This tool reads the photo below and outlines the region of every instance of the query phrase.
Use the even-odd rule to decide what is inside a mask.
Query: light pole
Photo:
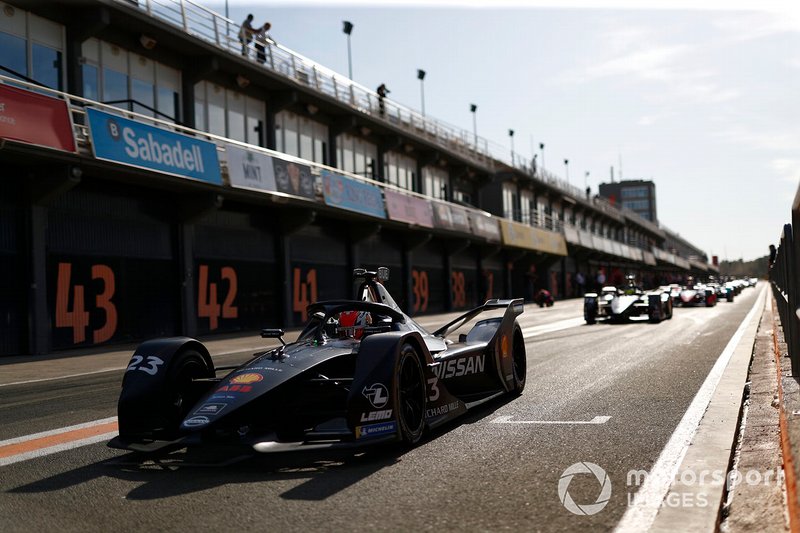
[[[509,129],[509,134],[511,146],[511,157],[512,167],[513,167],[515,163],[514,142],[514,131],[513,129]]]
[[[477,105],[475,104],[470,104],[470,111],[472,112],[473,116],[473,121],[474,139],[475,149],[477,152],[477,128],[476,115]]]
[[[569,161],[568,159],[564,159],[565,170],[566,178],[567,183],[569,183],[569,175],[568,168]]]
[[[539,145],[541,157],[541,168],[544,173],[545,170],[545,161],[544,152],[545,144],[542,142],[540,142]]]
[[[352,68],[351,45],[350,37],[354,26],[351,22],[347,21],[343,21],[343,31],[347,36],[348,59],[348,63],[349,79],[351,80],[353,79]]]
[[[425,116],[425,109],[424,86],[424,80],[426,73],[423,69],[417,69],[417,77],[420,81],[421,93],[421,111],[423,116]]]

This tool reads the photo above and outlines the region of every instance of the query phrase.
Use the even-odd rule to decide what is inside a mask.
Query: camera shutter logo
[[[558,489],[559,498],[563,506],[572,513],[578,515],[593,515],[601,511],[607,504],[611,496],[612,488],[611,481],[604,469],[594,463],[588,462],[579,462],[571,465],[563,472],[559,480]],[[589,474],[593,474],[601,485],[601,490],[594,504],[586,504],[580,505],[575,503],[568,491],[569,486],[573,478],[577,474]]]

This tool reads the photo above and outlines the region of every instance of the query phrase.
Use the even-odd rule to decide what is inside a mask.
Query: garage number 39
[[[152,376],[158,372],[159,366],[164,364],[163,360],[154,356],[148,356],[146,359],[142,356],[138,355],[134,355],[126,371],[140,370]]]

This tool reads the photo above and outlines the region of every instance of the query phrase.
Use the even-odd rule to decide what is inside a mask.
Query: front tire
[[[168,390],[169,404],[165,406],[170,418],[170,427],[176,431],[182,421],[199,400],[203,392],[193,385],[193,380],[200,378],[207,378],[214,377],[213,371],[207,367],[205,360],[197,350],[188,349],[180,352],[171,363],[166,386]]]
[[[410,344],[406,343],[401,348],[397,367],[395,404],[400,436],[403,442],[410,446],[416,444],[422,437],[425,427],[425,415],[427,403],[426,383],[420,358],[415,348]]]

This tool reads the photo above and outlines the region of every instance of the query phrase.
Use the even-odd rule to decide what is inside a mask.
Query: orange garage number
[[[72,263],[59,263],[56,288],[56,301],[55,324],[57,328],[73,328],[73,343],[78,344],[86,341],[86,330],[90,322],[90,314],[85,307],[85,287],[77,284],[73,286],[71,282]],[[101,327],[93,331],[92,342],[96,344],[107,341],[112,338],[116,331],[118,320],[117,309],[112,300],[115,293],[115,278],[114,271],[106,265],[96,264],[91,267],[91,280],[102,280],[103,288],[101,292],[95,296],[95,307],[104,311],[105,321]],[[70,297],[72,301],[70,307]]]
[[[209,282],[209,266],[200,264],[199,268],[198,285],[198,318],[209,318],[209,329],[213,331],[219,328],[219,318],[238,318],[238,307],[234,303],[238,290],[238,280],[235,268],[228,266],[222,267],[220,271],[220,278],[227,283],[228,290],[221,306],[218,297],[218,284],[214,282]]]

